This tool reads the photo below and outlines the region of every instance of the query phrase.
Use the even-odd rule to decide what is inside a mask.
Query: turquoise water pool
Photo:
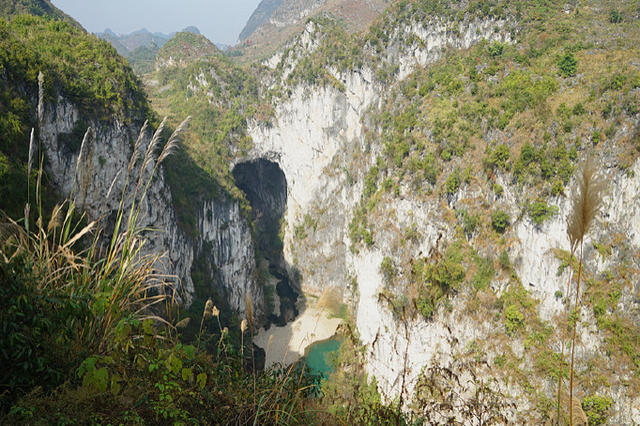
[[[323,341],[314,343],[307,348],[306,353],[306,364],[314,374],[321,373],[326,377],[334,370],[327,360],[327,354],[337,351],[341,344],[341,340],[336,337]]]

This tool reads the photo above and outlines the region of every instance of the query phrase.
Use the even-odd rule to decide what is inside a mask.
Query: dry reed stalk
[[[204,320],[212,315],[213,306],[213,302],[209,298],[205,304],[205,307],[203,313],[199,330],[199,334],[203,333],[202,332],[202,328],[204,323]]]
[[[136,161],[141,158],[140,149],[141,144],[143,139],[146,134],[148,126],[148,120],[146,120],[143,125],[138,135],[129,164],[127,171],[127,174],[130,174],[134,166]]]
[[[267,358],[269,351],[269,349],[273,341],[273,334],[271,334],[268,341],[267,346],[265,353],[265,359]]]
[[[243,319],[241,323],[241,357],[243,361],[244,359],[244,334],[247,328],[247,319]]]
[[[28,158],[28,175],[30,175],[33,166],[35,154],[35,128],[32,128],[31,131],[30,136],[30,140]]]
[[[179,145],[180,141],[179,136],[185,131],[188,124],[191,118],[189,115],[178,127],[172,134],[169,139],[167,143],[164,147],[158,159],[157,163],[160,164],[169,156],[177,152]]]
[[[157,149],[161,141],[161,136],[167,121],[167,117],[165,117],[161,123],[154,133],[152,139],[147,148],[144,158],[140,173],[140,179],[142,179],[142,175],[147,166],[153,162],[154,158],[153,154]]]
[[[248,292],[245,296],[245,302],[247,314],[247,318],[249,323],[250,339],[252,362],[253,387],[254,407],[256,403],[256,382],[255,359],[255,355],[253,345],[253,327],[254,323],[253,312],[253,308],[251,294]]]
[[[38,79],[38,102],[37,111],[38,119],[40,127],[42,127],[43,116],[44,108],[44,74],[39,70]]]
[[[92,127],[88,127],[83,137],[78,156],[76,163],[74,174],[74,178],[70,197],[73,198],[76,183],[78,178],[78,174],[79,166],[82,161],[86,143],[93,133]]]
[[[114,178],[113,179],[111,184],[105,197],[105,200],[108,200],[109,198],[113,188],[121,172],[121,170],[118,170],[118,171]]]
[[[567,219],[567,233],[571,247],[571,253],[575,253],[579,246],[580,255],[577,278],[574,308],[576,313],[573,318],[570,375],[570,387],[569,402],[573,400],[574,368],[577,321],[579,305],[580,286],[583,262],[583,243],[585,237],[592,227],[595,218],[602,206],[602,194],[609,182],[600,172],[600,167],[588,155],[578,172],[576,183],[576,189],[571,196],[571,209]],[[573,401],[570,407],[570,424],[573,424]],[[570,298],[567,293],[567,304]]]

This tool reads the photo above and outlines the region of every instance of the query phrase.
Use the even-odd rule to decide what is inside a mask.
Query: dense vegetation
[[[181,343],[179,333],[190,321],[189,317],[176,321],[178,306],[173,304],[171,284],[154,269],[162,255],[143,255],[144,231],[137,223],[140,212],[139,204],[133,200],[117,212],[117,228],[121,226],[122,233],[115,232],[105,253],[96,230],[96,221],[84,226],[72,200],[56,206],[47,225],[40,215],[32,232],[10,220],[1,223],[0,296],[0,374],[0,422],[11,424],[114,424],[217,424],[254,422],[268,423],[275,419],[305,423],[313,420],[315,414],[302,408],[304,400],[314,393],[316,378],[298,365],[260,375],[247,369],[253,355],[249,338],[246,345],[237,343],[247,331],[246,320],[238,327],[222,328],[219,309],[209,300],[200,316],[197,334],[188,345]],[[154,172],[171,147],[169,142],[158,157]],[[247,302],[249,324],[254,328],[249,301]]]
[[[153,43],[149,46],[141,46],[126,55],[127,58],[132,68],[138,75],[150,73],[155,70],[156,57],[159,49],[155,43]]]

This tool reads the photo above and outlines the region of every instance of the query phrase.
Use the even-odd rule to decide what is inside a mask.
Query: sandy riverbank
[[[261,329],[253,342],[264,349],[266,353],[265,367],[271,366],[275,363],[291,364],[303,356],[306,348],[314,342],[328,339],[334,335],[338,327],[343,321],[339,318],[329,318],[329,313],[325,310],[320,310],[315,307],[307,307],[293,322],[281,327],[272,326],[267,330]],[[271,343],[268,342],[273,335]]]

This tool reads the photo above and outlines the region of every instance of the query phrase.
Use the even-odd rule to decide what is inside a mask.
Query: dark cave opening
[[[278,325],[284,325],[298,315],[296,303],[299,294],[294,289],[295,285],[287,270],[283,254],[283,245],[282,236],[280,231],[286,207],[287,195],[287,184],[285,175],[277,163],[263,159],[259,159],[236,164],[232,172],[235,180],[236,186],[244,192],[251,206],[251,219],[255,225],[257,250],[256,257],[259,267],[264,258],[268,263],[268,272],[277,279],[276,291],[280,301],[280,313],[270,313],[267,322]]]

